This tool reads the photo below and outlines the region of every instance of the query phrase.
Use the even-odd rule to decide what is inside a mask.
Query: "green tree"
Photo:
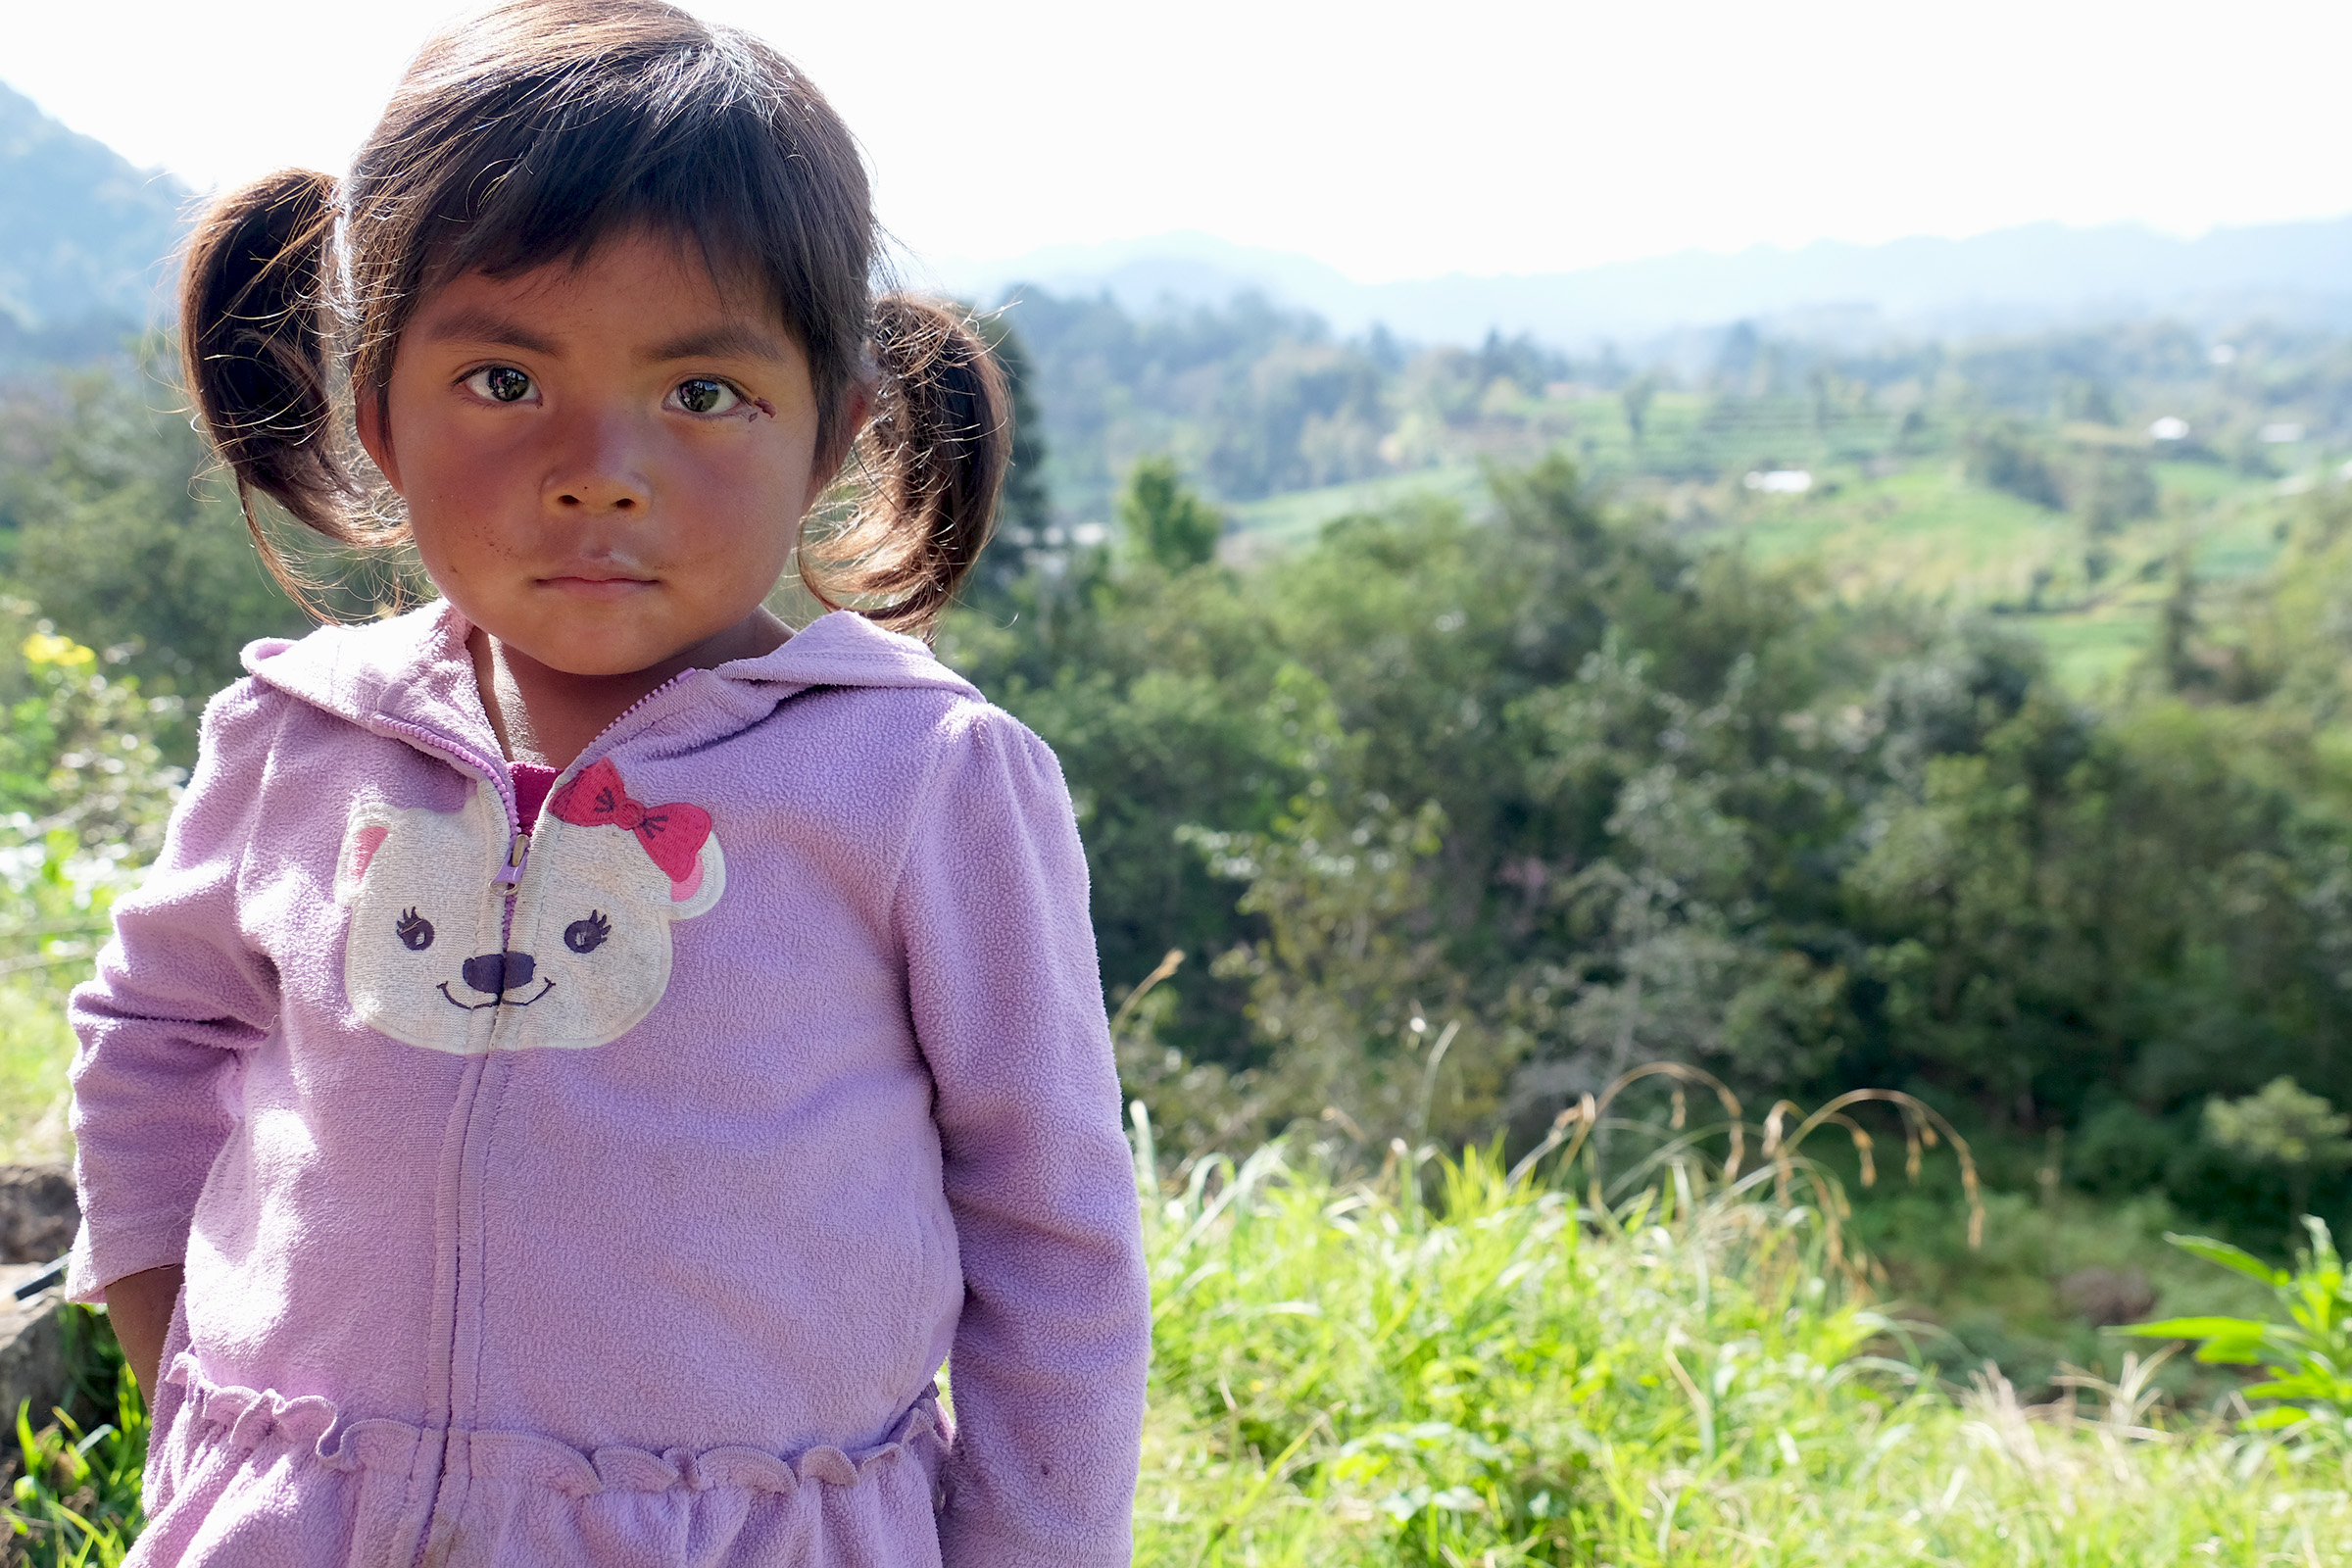
[[[1428,1015],[1446,1016],[1460,1000],[1460,977],[1446,966],[1427,878],[1445,824],[1434,802],[1406,810],[1377,792],[1357,789],[1348,754],[1362,743],[1342,733],[1326,688],[1312,673],[1293,663],[1278,671],[1273,703],[1289,719],[1308,780],[1264,832],[1214,832],[1188,825],[1178,831],[1218,875],[1248,884],[1236,911],[1261,921],[1265,934],[1217,955],[1216,972],[1249,986],[1248,1016],[1267,1050],[1264,1067],[1240,1079],[1227,1120],[1244,1120],[1262,1132],[1334,1109],[1378,1148],[1391,1136],[1426,1130],[1428,1106],[1413,1085],[1439,1064],[1415,1056],[1434,1045]],[[1446,1132],[1470,1137],[1492,1117],[1496,1082],[1456,1097]]]
[[[1106,984],[1119,997],[1177,948],[1192,956],[1152,1000],[1161,1065],[1130,1087],[1184,1099],[1180,1119],[1215,1133],[1211,1104],[1395,1126],[1422,1084],[1398,1019],[1459,1020],[1431,1127],[1470,1137],[1499,1111],[1526,1137],[1618,1063],[1678,1054],[1753,1091],[1803,1097],[1852,1083],[1914,1084],[1997,1131],[2099,1120],[2072,1173],[2089,1184],[2160,1185],[2192,1211],[2250,1218],[2269,1202],[2214,1145],[2177,1136],[2213,1093],[2240,1093],[2286,1069],[2339,1103],[2352,1092],[2352,1061],[2330,1049],[2352,1022],[2352,786],[2328,715],[2352,710],[2347,640],[2352,522],[2281,569],[2279,614],[2256,651],[2280,694],[2258,702],[2139,693],[2102,711],[2061,694],[2031,640],[1898,601],[1844,601],[1809,575],[1687,542],[1653,513],[1600,504],[1571,464],[1493,472],[1486,514],[1425,500],[1332,521],[1310,545],[1246,572],[1195,569],[1196,555],[1084,552],[1018,586],[1035,612],[1016,624],[958,616],[941,649],[1057,748],[1082,808]]]
[[[1131,548],[1165,570],[1178,571],[1210,562],[1225,528],[1222,514],[1183,483],[1173,459],[1164,456],[1145,458],[1135,465],[1119,503],[1118,521]]]
[[[2014,419],[1993,419],[1970,434],[1965,447],[1965,470],[1971,481],[2054,511],[2066,504],[2057,466],[2042,446]]]
[[[2094,446],[2080,459],[2070,485],[2073,507],[2093,536],[2116,532],[2131,522],[2156,514],[2159,495],[2151,465],[2143,453]]]
[[[49,383],[57,397],[40,403],[20,392],[0,412],[0,419],[14,422],[20,452],[0,495],[0,564],[67,635],[114,655],[123,671],[137,675],[151,692],[199,699],[240,674],[238,652],[247,641],[267,634],[300,634],[313,622],[271,580],[224,485],[200,477],[208,458],[185,416],[170,410],[171,392],[146,378],[88,371]]]
[[[2234,1100],[2216,1097],[2206,1102],[2203,1116],[2204,1133],[2217,1146],[2247,1158],[2285,1170],[2296,1214],[2301,1215],[2308,1207],[2312,1176],[2352,1169],[2352,1117],[2336,1112],[2325,1098],[2303,1091],[2290,1075],[2273,1078],[2259,1093]]]
[[[1029,569],[1032,555],[1047,544],[1054,511],[1048,481],[1049,457],[1044,420],[1035,396],[1036,372],[1033,360],[1004,311],[977,317],[977,325],[1005,374],[1013,430],[1009,466],[1000,493],[994,537],[982,558],[974,586],[983,594],[1000,595]]]
[[[1630,380],[1619,390],[1620,403],[1632,441],[1637,447],[1644,441],[1648,413],[1659,387],[1656,375],[1644,373]]]

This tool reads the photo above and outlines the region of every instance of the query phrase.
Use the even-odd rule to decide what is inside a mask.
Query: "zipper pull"
[[[500,886],[506,898],[512,899],[516,896],[527,856],[529,834],[517,831],[514,836],[507,859],[494,878],[494,886]]]

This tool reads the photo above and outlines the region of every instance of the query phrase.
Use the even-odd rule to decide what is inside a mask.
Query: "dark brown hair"
[[[222,196],[201,217],[187,251],[180,315],[185,374],[198,414],[236,485],[250,528],[272,571],[299,597],[302,584],[256,513],[256,491],[316,532],[344,546],[390,546],[407,537],[396,509],[372,491],[351,431],[351,399],[372,399],[381,415],[399,339],[422,298],[445,280],[473,270],[506,277],[556,262],[580,263],[602,241],[644,228],[690,239],[721,283],[753,288],[774,308],[807,354],[819,412],[818,452],[838,465],[856,444],[865,490],[846,523],[799,552],[804,582],[830,608],[848,602],[885,625],[926,634],[985,544],[1010,443],[1004,378],[967,318],[950,306],[872,291],[877,240],[865,172],[854,139],[814,86],[785,58],[748,33],[706,24],[662,0],[509,0],[433,37],[413,64],[344,181],[289,169]],[[875,415],[863,432],[842,428],[859,384],[871,385]]]

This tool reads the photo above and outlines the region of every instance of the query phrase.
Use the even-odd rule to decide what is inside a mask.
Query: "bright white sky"
[[[1593,0],[1305,3],[1301,0],[955,0],[814,4],[786,0],[705,0],[704,13],[764,33],[808,69],[867,146],[885,219],[920,256],[981,260],[1189,228],[1322,259],[1366,282],[1437,274],[1546,271],[1683,249],[1965,234],[2024,221],[2140,220],[2170,230],[2352,212],[2352,164],[2342,121],[2352,10],[2343,0]],[[203,187],[291,162],[339,171],[411,52],[456,7],[443,0],[0,0],[0,75],[71,125]]]

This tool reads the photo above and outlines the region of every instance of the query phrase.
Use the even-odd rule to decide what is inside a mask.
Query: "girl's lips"
[[[595,600],[612,600],[625,598],[654,586],[654,579],[617,576],[557,575],[538,579],[540,585],[567,595]]]

